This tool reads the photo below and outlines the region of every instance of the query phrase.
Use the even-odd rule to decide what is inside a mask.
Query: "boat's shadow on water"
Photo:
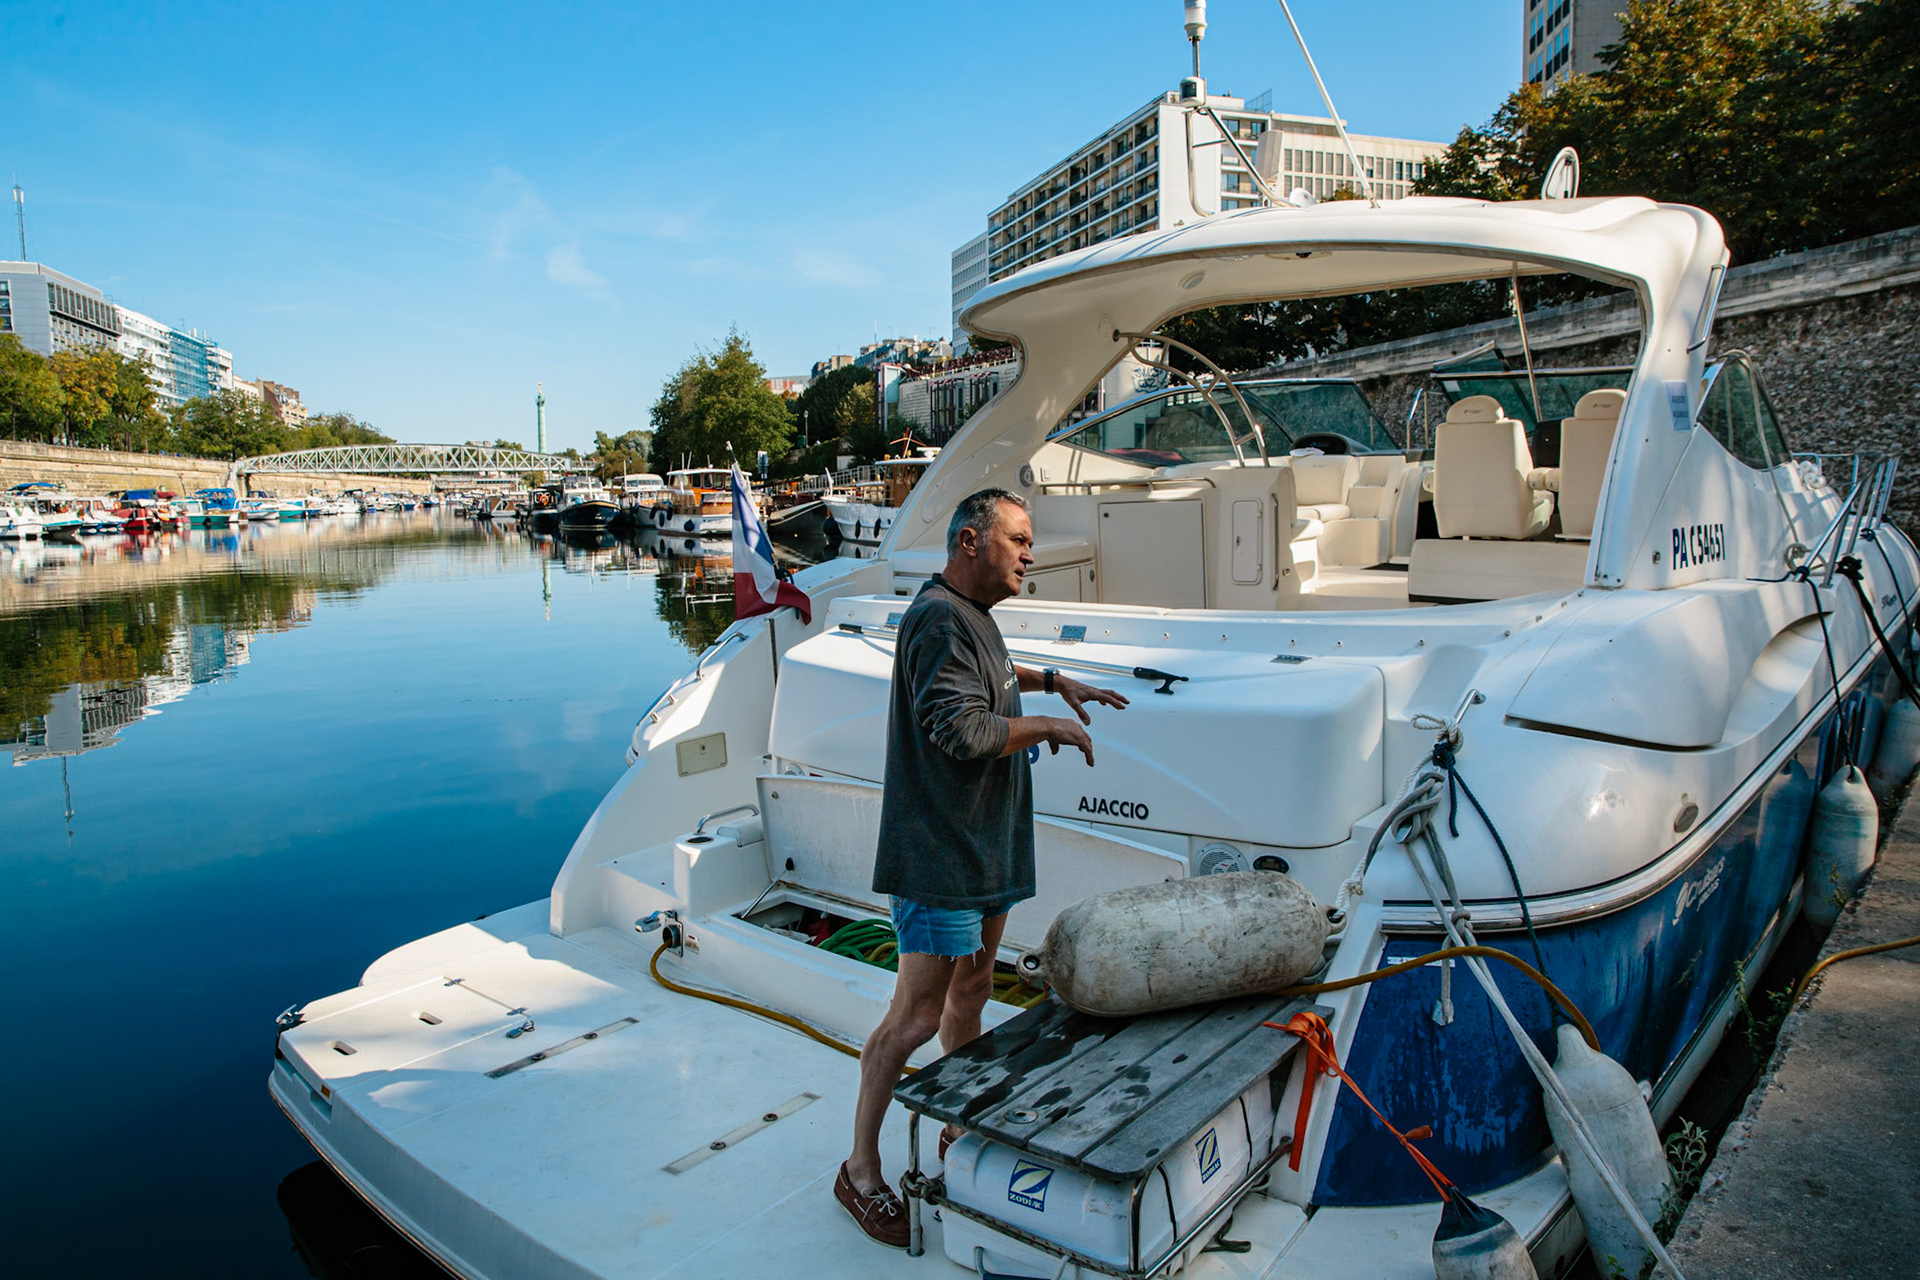
[[[316,1280],[446,1280],[450,1274],[384,1221],[323,1162],[318,1160],[292,1171],[279,1185],[276,1198],[287,1221],[294,1252]]]

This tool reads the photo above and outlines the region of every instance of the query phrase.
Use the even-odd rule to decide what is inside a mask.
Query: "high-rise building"
[[[1551,88],[1575,76],[1601,70],[1600,49],[1621,39],[1619,12],[1624,6],[1621,0],[1525,0],[1522,29],[1522,65],[1525,82]]]
[[[988,235],[983,232],[953,252],[952,259],[952,332],[956,343],[961,341],[962,335],[959,323],[960,313],[973,295],[988,282]]]
[[[1331,118],[1271,112],[1269,94],[1249,103],[1233,96],[1213,95],[1200,98],[1221,123],[1170,91],[1136,111],[1024,185],[989,215],[983,249],[973,240],[953,254],[954,315],[981,286],[1031,264],[1117,236],[1168,227],[1261,204],[1263,199],[1250,164],[1263,137],[1278,160],[1271,179],[1283,197],[1297,189],[1324,200],[1343,187],[1361,191],[1363,178],[1378,199],[1403,198],[1446,144],[1349,133],[1359,163],[1357,170]]]
[[[108,301],[100,290],[36,262],[0,262],[0,333],[14,332],[26,348],[47,357],[62,351],[109,347],[145,365],[161,404],[170,406],[232,386],[232,355],[198,331],[184,331]]]
[[[60,351],[117,345],[122,328],[117,309],[98,289],[35,262],[0,262],[0,294],[7,304],[0,316],[0,332],[16,333],[25,347],[47,357]]]

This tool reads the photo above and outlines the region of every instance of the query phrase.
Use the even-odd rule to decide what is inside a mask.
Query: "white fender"
[[[1622,1065],[1589,1047],[1577,1028],[1563,1024],[1557,1032],[1558,1048],[1554,1070],[1590,1130],[1596,1146],[1648,1224],[1658,1221],[1671,1188],[1671,1175],[1659,1135],[1638,1084]],[[1572,1194],[1581,1215],[1600,1274],[1610,1274],[1608,1258],[1623,1275],[1640,1277],[1651,1257],[1643,1239],[1573,1136],[1571,1123],[1553,1094],[1545,1095],[1549,1124],[1565,1165]]]
[[[1840,911],[1858,889],[1874,861],[1878,834],[1878,807],[1859,767],[1850,765],[1839,771],[1818,794],[1809,826],[1808,849],[1803,899],[1803,914],[1817,933],[1823,936],[1833,927]]]
[[[1876,796],[1883,798],[1903,784],[1920,763],[1920,708],[1903,696],[1896,701],[1887,713],[1877,748],[1866,773],[1868,784]]]
[[[1086,898],[1065,909],[1053,921],[1040,952],[1022,957],[1022,969],[1042,971],[1056,994],[1073,1009],[1096,1016],[1128,1016],[1275,990],[1294,984],[1320,964],[1329,926],[1325,912],[1304,885],[1279,872],[1255,871],[1209,875],[1129,887]]]

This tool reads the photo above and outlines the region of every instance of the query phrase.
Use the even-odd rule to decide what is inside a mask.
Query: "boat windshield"
[[[1221,420],[1223,413],[1236,434],[1246,434],[1246,417],[1231,391],[1220,385],[1207,394],[1192,388],[1170,389],[1124,405],[1084,423],[1072,424],[1056,432],[1052,440],[1150,466],[1219,461],[1236,456]],[[1340,442],[1328,452],[1399,452],[1399,448],[1354,382],[1347,380],[1266,379],[1241,381],[1236,384],[1260,422],[1270,456],[1284,455],[1303,441],[1325,448],[1335,436]]]
[[[1601,389],[1625,390],[1632,373],[1630,365],[1566,369],[1536,369],[1530,380],[1526,370],[1448,371],[1434,375],[1450,401],[1483,394],[1495,396],[1507,416],[1522,423],[1530,442],[1542,421],[1557,424],[1560,419],[1571,417],[1580,398],[1591,391]],[[1538,396],[1538,412],[1534,409],[1536,391]]]

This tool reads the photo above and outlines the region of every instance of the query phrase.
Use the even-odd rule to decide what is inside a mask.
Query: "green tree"
[[[871,392],[874,376],[871,370],[860,366],[848,365],[830,372],[815,380],[789,403],[789,412],[797,434],[803,443],[834,445],[844,427],[843,402],[855,389],[864,386]]]
[[[886,427],[878,419],[875,407],[876,399],[873,381],[869,380],[851,389],[840,402],[835,428],[840,438],[846,442],[848,452],[858,464],[869,463],[886,455],[889,436]]]
[[[112,399],[117,389],[118,355],[109,348],[92,348],[84,350],[64,350],[54,353],[47,363],[64,390],[62,432],[63,442],[70,445],[95,445],[101,443],[99,428],[111,412]]]
[[[644,430],[633,430],[612,437],[603,432],[596,432],[593,454],[595,476],[605,481],[612,481],[623,475],[646,472],[654,433]]]
[[[279,452],[289,447],[289,431],[264,405],[228,388],[206,397],[190,399],[172,411],[168,444],[177,451],[198,456],[230,459]]]
[[[347,412],[312,414],[302,427],[290,431],[287,447],[291,449],[306,449],[347,445],[391,443],[392,437],[385,435]]]
[[[716,352],[697,354],[670,377],[652,408],[653,456],[672,461],[684,458],[696,465],[721,465],[733,457],[749,459],[761,449],[774,456],[783,455],[794,432],[786,401],[767,386],[765,368],[754,358],[748,342],[734,329]]]
[[[1566,83],[1550,96],[1531,86],[1511,95],[1482,129],[1467,128],[1417,185],[1420,192],[1506,199],[1532,197],[1558,149],[1571,144],[1581,154],[1583,195],[1635,194],[1702,207],[1720,219],[1736,261],[1749,261],[1920,222],[1920,154],[1913,122],[1920,114],[1920,27],[1902,0],[1866,0],[1847,6],[1813,0],[1632,0],[1623,15],[1621,40],[1601,52],[1603,70]]]
[[[165,437],[167,420],[158,403],[158,396],[145,361],[119,358],[115,364],[113,389],[110,393],[106,443],[134,451],[146,451],[157,447]]]
[[[0,334],[0,417],[10,438],[51,440],[63,421],[65,390],[44,358],[24,347],[16,334]]]

